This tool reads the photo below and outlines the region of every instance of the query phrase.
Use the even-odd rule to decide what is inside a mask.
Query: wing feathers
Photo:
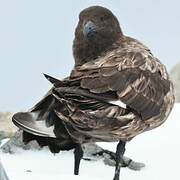
[[[63,81],[61,81],[53,77],[46,74],[44,74],[45,78],[49,81],[56,87],[60,86],[64,86],[65,84],[64,85]]]
[[[72,80],[78,73],[78,78],[80,82],[81,87],[90,91],[96,94],[100,94],[105,93],[109,91],[116,92],[120,100],[127,105],[139,113],[140,113],[143,119],[147,119],[151,116],[157,115],[160,111],[164,98],[170,89],[170,83],[165,72],[165,68],[157,59],[153,57],[151,53],[145,49],[142,51],[132,48],[131,52],[129,48],[118,52],[111,53],[111,56],[106,56],[101,59],[96,60],[94,63],[94,67],[88,65],[87,63],[81,67],[71,76]],[[161,73],[164,72],[164,74]]]
[[[27,112],[25,113],[18,113],[13,116],[13,121],[17,126],[26,131],[32,134],[45,137],[55,137],[55,135],[53,131],[54,128],[53,127],[49,127],[49,128],[45,125],[45,121],[42,119],[41,121],[37,121],[37,114],[35,113],[31,113]]]

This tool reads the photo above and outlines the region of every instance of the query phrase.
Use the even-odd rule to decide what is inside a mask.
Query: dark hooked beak
[[[83,31],[84,36],[90,37],[94,35],[96,32],[96,26],[95,25],[92,21],[88,21],[84,26]]]

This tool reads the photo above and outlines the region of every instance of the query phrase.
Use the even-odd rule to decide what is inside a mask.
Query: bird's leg
[[[82,148],[80,144],[78,144],[75,149],[74,152],[74,174],[77,175],[79,174],[79,170],[80,162],[83,156],[83,152]]]
[[[118,146],[117,144],[116,155],[116,163],[115,172],[114,179],[112,180],[119,180],[120,171],[121,165],[123,162],[123,157],[125,150],[125,145],[126,143],[122,141],[119,141]]]

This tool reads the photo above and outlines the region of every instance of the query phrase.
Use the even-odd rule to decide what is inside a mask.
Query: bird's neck
[[[80,40],[77,38],[74,39],[73,46],[73,53],[75,61],[75,66],[79,66],[85,63],[93,60],[110,50],[114,48],[114,45],[118,43],[121,38],[122,37],[118,37],[116,40],[112,39],[113,40],[109,40],[105,43],[100,43],[99,41],[96,45],[96,43],[92,44],[88,44],[86,41]]]

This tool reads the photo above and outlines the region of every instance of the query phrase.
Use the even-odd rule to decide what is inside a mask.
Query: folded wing
[[[165,67],[155,58],[151,55],[149,51],[141,51],[134,49],[129,53],[129,49],[123,51],[111,53],[111,56],[107,55],[102,59],[100,58],[93,62],[85,64],[74,71],[71,76],[72,79],[80,81],[80,86],[83,88],[88,90],[93,93],[101,95],[103,93],[111,92],[115,92],[120,100],[133,110],[139,113],[144,120],[152,117],[159,114],[161,109],[164,98],[170,89],[170,83],[166,71]]]

